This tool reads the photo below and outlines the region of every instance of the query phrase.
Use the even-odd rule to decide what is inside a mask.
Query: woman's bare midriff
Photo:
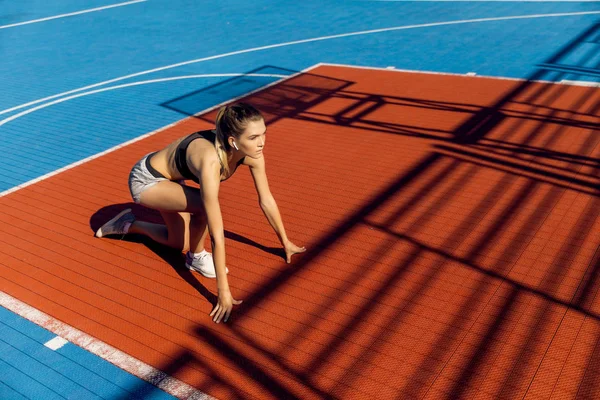
[[[150,161],[150,165],[165,177],[170,180],[175,181],[185,179],[179,172],[175,164],[175,152],[178,145],[185,137],[183,137],[176,140],[164,148],[153,155]]]

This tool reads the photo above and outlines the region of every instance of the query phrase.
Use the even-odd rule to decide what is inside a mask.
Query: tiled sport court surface
[[[206,398],[206,393],[222,398],[595,398],[597,393],[597,314],[596,307],[598,156],[597,2],[306,2],[297,7],[271,2],[202,4],[155,0],[115,3],[63,1],[43,5],[3,2],[0,7],[1,71],[0,130],[1,304],[0,398],[170,398]],[[92,240],[92,230],[130,202],[125,185],[127,171],[136,159],[181,134],[212,125],[214,114],[201,111],[289,76],[320,62],[522,78],[526,81],[320,66],[249,97],[264,110],[270,127],[268,155],[269,176],[291,237],[310,250],[288,267],[279,259],[273,235],[260,213],[245,170],[222,186],[232,283],[243,303],[231,325],[216,328],[207,319],[214,282],[185,272],[180,256],[132,238],[127,241]],[[151,136],[115,151],[113,147],[151,132]],[[159,386],[164,392],[121,370],[112,363]],[[165,127],[199,111],[198,118]],[[146,210],[137,210],[143,218],[158,218]],[[56,175],[36,183],[35,179],[47,173]],[[7,310],[36,322],[42,329]],[[531,83],[537,80],[570,84]]]
[[[264,110],[270,129],[267,154],[271,186],[279,202],[290,236],[310,249],[288,267],[276,253],[277,242],[259,211],[248,172],[243,169],[222,188],[232,291],[245,301],[228,325],[207,323],[213,282],[185,270],[178,255],[139,241],[99,240],[91,237],[94,229],[116,211],[131,204],[124,183],[131,165],[143,154],[189,132],[210,126],[214,113],[193,117],[140,141],[1,198],[2,238],[2,285],[9,294],[216,398],[482,398],[499,397],[561,398],[596,393],[596,346],[599,336],[596,271],[599,235],[597,157],[598,89],[546,83],[321,66],[255,94],[248,99]],[[137,209],[140,218],[157,218],[153,213]],[[34,255],[26,250],[33,245],[38,249]]]

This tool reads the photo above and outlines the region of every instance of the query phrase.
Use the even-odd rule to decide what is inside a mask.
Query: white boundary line
[[[459,73],[416,70],[404,69],[398,69],[394,67],[384,67],[358,66],[345,64],[327,63],[319,63],[318,66],[331,66],[335,67],[348,68],[372,70],[408,73],[434,75],[449,76],[475,78],[479,78],[525,82],[525,81],[542,83],[546,84],[567,85],[573,86],[592,87],[600,86],[600,82],[581,81],[571,80],[562,80],[558,82],[554,81],[536,80],[529,80],[521,78],[504,77],[481,75],[470,73],[461,74]],[[0,120],[0,126],[2,125]]]
[[[0,290],[0,305],[20,316],[50,331],[76,345],[130,373],[154,385],[177,398],[191,400],[214,400],[214,398],[183,382],[169,376],[155,368],[91,336],[36,309]],[[146,138],[185,121],[188,117],[136,138],[107,150],[74,163],[23,184],[0,193],[1,197],[102,156]],[[318,63],[299,72],[288,76],[245,94],[208,108],[194,115],[196,116],[207,113],[226,104],[251,95],[310,71],[321,66],[331,66],[361,69],[367,69],[463,76],[459,74],[452,74],[404,70],[325,63]],[[85,93],[70,97],[73,98],[119,88],[167,80],[188,79],[197,76],[187,76],[158,79],[121,85]],[[210,74],[214,76],[242,76],[251,74]],[[257,74],[255,75],[276,76],[265,74]],[[62,102],[69,99],[61,99]]]
[[[55,337],[49,340],[45,343],[44,342],[44,346],[51,349],[55,351],[61,348],[69,342],[65,339],[59,336],[55,336]]]
[[[19,26],[42,22],[57,19],[88,13],[99,11],[112,8],[124,6],[147,1],[148,0],[135,0],[117,4],[100,7],[74,12],[59,15],[37,19],[28,21],[6,25],[0,26],[0,29],[4,29]]]
[[[569,85],[573,85],[587,87],[600,87],[600,82],[586,81],[581,81],[565,80],[561,80],[560,83],[562,84]]]
[[[110,345],[55,318],[34,308],[0,290],[0,305],[18,315],[57,335],[57,337],[66,340],[113,364],[127,372],[152,384],[166,392],[180,399],[203,399],[210,400],[214,398],[177,379],[171,377],[151,366],[134,358]],[[55,337],[52,341],[64,343]]]
[[[238,77],[242,76],[261,77],[268,77],[285,78],[289,75],[271,74],[259,74],[229,73],[224,74],[205,74],[189,75],[154,79],[150,80],[133,82],[119,85],[102,88],[87,92],[80,93],[70,96],[60,98],[60,99],[45,103],[36,107],[31,108],[11,116],[0,121],[0,127],[10,122],[23,116],[47,107],[67,101],[77,98],[108,91],[134,86],[178,80],[203,78],[224,77]]]
[[[153,384],[168,393],[180,399],[195,400],[214,400],[214,398],[198,390],[183,382],[169,376],[163,372],[99,340],[36,309],[0,290],[0,305],[67,340],[108,361],[120,368],[144,380]],[[162,131],[190,118],[188,117],[147,134],[116,146],[103,152],[87,158],[1,193],[0,197],[40,181],[109,153]],[[301,71],[237,97],[208,108],[194,115],[196,116],[207,113],[226,104],[261,91],[307,72],[320,65],[316,64]]]
[[[0,193],[0,198],[17,191],[26,187],[44,180],[80,165],[84,164],[90,161],[129,145],[136,142],[144,139],[174,126],[184,120],[180,120],[159,129],[135,138],[131,140],[115,146],[102,152],[95,154],[94,155],[73,163],[61,168],[11,188]]]
[[[29,109],[0,121],[0,127],[5,124],[20,117],[34,112],[38,110],[76,98],[127,87],[143,85],[153,83],[185,79],[216,77],[253,76],[266,77],[279,77],[283,78],[234,99],[226,101],[195,114],[199,115],[210,111],[220,106],[252,94],[276,84],[321,66],[329,66],[346,68],[424,74],[475,78],[494,79],[513,81],[527,81],[520,78],[507,78],[501,77],[428,71],[361,66],[331,63],[318,63],[299,72],[288,76],[273,74],[242,74],[238,73],[190,75],[155,79],[128,83],[95,90],[66,97]],[[4,196],[63,172],[123,147],[153,135],[171,127],[184,120],[185,118],[166,126],[113,147],[104,151],[51,172],[1,192],[0,197]],[[599,87],[599,83],[593,82],[564,80],[560,82],[546,81],[531,81],[547,84],[553,84],[588,87]]]
[[[10,194],[26,187],[83,164],[124,147],[151,136],[176,125],[187,119],[187,117],[151,132],[135,138],[106,150],[41,176],[6,190],[0,193],[0,197]],[[271,83],[243,95],[208,108],[194,115],[200,115],[211,111],[225,104],[235,101],[240,98],[245,97],[306,72],[318,66],[318,64],[297,73],[287,76],[280,80]],[[26,112],[41,108],[77,97],[81,97],[87,95],[128,86],[134,86],[137,84],[152,83],[160,79],[147,81],[130,83],[83,93],[66,98],[60,99],[50,103],[47,103],[30,110],[26,110]],[[211,76],[249,76],[253,74],[205,74]],[[179,77],[173,77],[171,78],[162,78],[169,80],[174,80]],[[268,74],[255,74],[260,75],[268,76]],[[184,78],[189,78],[192,76],[187,76]],[[204,77],[203,75],[198,75]]]
[[[94,84],[64,92],[26,103],[0,111],[0,115],[33,105],[48,100],[97,87],[107,84],[139,76],[192,64],[242,54],[260,51],[299,44],[315,42],[362,35],[412,29],[473,23],[503,21],[525,19],[593,15],[600,14],[600,11],[585,11],[587,12],[537,14],[516,16],[483,18],[468,20],[460,20],[412,25],[401,26],[340,34],[307,39],[293,41],[251,48],[182,62],[152,69],[104,81]]]

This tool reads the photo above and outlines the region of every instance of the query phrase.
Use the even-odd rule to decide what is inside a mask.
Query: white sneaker
[[[109,235],[116,235],[120,234],[123,235],[127,233],[129,227],[135,220],[135,216],[131,213],[131,209],[125,209],[110,220],[97,230],[95,236],[99,238]],[[127,222],[129,224],[127,227]]]
[[[204,250],[197,256],[193,256],[191,252],[188,251],[186,255],[186,267],[191,270],[196,271],[208,278],[216,278],[216,273],[213,259],[212,254]],[[226,267],[226,273],[230,272]]]

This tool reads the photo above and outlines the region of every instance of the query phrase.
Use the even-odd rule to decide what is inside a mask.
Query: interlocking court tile
[[[288,265],[282,259],[275,236],[261,213],[248,170],[242,168],[221,187],[230,283],[234,297],[245,300],[227,324],[214,325],[209,318],[216,283],[184,269],[182,255],[136,238],[95,239],[93,231],[118,211],[132,205],[127,186],[128,171],[139,158],[181,136],[211,126],[215,111],[190,118],[147,138],[0,198],[0,283],[9,294],[217,398],[431,398],[565,398],[577,393],[595,396],[599,390],[595,370],[599,332],[598,279],[600,228],[598,190],[598,114],[588,88],[544,83],[326,66],[321,66],[246,98],[264,111],[269,129],[266,152],[268,177],[291,240],[309,249]],[[158,213],[133,205],[137,218],[159,221]]]

